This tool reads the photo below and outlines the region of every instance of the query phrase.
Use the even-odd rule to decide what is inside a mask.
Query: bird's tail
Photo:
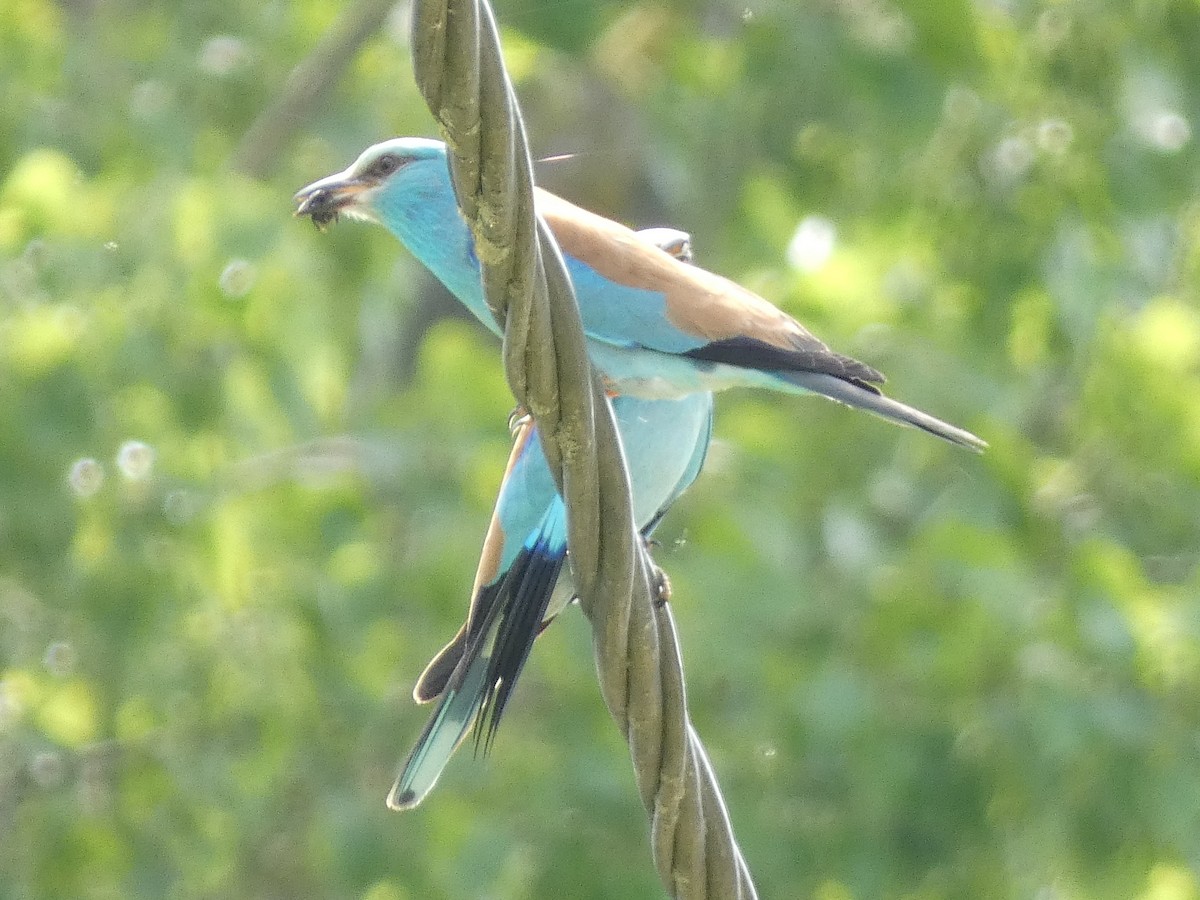
[[[482,590],[495,593],[479,606],[487,611],[477,627],[473,626],[440,700],[386,799],[391,809],[411,809],[420,803],[434,786],[451,757],[475,722],[477,747],[487,752],[516,682],[538,634],[566,556],[566,523],[562,502],[557,498],[506,573],[497,581]]]
[[[476,717],[483,693],[488,659],[482,655],[470,660],[472,664],[462,669],[461,676],[455,679],[456,684],[447,688],[405,763],[400,775],[389,792],[386,802],[389,808],[397,810],[409,809],[418,805],[434,786],[442,771]]]
[[[422,704],[430,702],[442,694],[463,656],[464,650],[469,639],[468,620],[460,628],[452,640],[435,655],[420,675],[414,688],[413,695],[415,702]]]
[[[870,388],[828,374],[797,371],[782,371],[776,373],[778,377],[807,391],[820,394],[843,404],[870,412],[893,422],[917,428],[950,442],[980,453],[988,446],[986,442],[971,433],[914,408],[885,396]]]

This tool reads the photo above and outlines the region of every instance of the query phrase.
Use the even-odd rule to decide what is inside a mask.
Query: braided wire
[[[590,366],[572,287],[553,236],[534,212],[532,166],[520,113],[502,58],[498,34],[488,0],[414,0],[412,55],[417,83],[450,148],[451,173],[459,205],[474,234],[488,305],[504,330],[505,372],[515,396],[535,417],[550,467],[566,501],[572,569],[583,608],[592,625],[597,669],[603,698],[629,745],[639,791],[650,818],[653,857],[663,886],[675,898],[756,898],[755,888],[735,839],[715,775],[687,714],[682,663],[669,605],[654,602],[656,576],[633,522],[628,478],[612,414],[600,382]]]

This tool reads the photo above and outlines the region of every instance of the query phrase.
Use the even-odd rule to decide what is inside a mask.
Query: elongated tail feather
[[[418,805],[435,785],[446,764],[474,721],[483,695],[488,659],[479,655],[463,671],[457,685],[447,687],[434,713],[429,719],[389,793],[386,801],[389,808],[396,810],[410,809]]]
[[[896,423],[915,427],[950,442],[980,453],[987,447],[987,443],[973,434],[936,418],[919,410],[851,382],[827,374],[810,372],[777,372],[780,378],[806,390],[817,393],[849,406],[867,411]]]
[[[389,808],[407,810],[418,805],[431,790],[473,723],[477,723],[477,746],[486,753],[534,641],[543,627],[543,619],[566,557],[565,512],[557,497],[543,520],[500,581],[485,587],[477,608],[485,612],[482,619],[472,623],[461,657],[442,693],[441,699],[413,748],[387,798]]]

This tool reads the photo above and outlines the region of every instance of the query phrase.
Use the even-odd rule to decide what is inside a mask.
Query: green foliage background
[[[1200,895],[1200,161],[1200,7],[1191,0],[706,0],[702,2],[501,0],[497,8],[537,152],[578,156],[539,169],[548,186],[631,225],[673,224],[691,229],[701,261],[772,298],[832,344],[887,371],[893,394],[979,432],[993,447],[980,458],[830,404],[739,392],[722,398],[709,469],[660,530],[659,559],[673,579],[694,715],[718,769],[742,844],[765,898],[1195,898]],[[345,223],[324,236],[291,217],[291,192],[388,135],[433,133],[411,81],[403,6],[365,44],[329,92],[294,118],[253,179],[231,164],[240,140],[338,16],[336,4],[5,0],[0,26],[0,898],[646,897],[659,895],[626,752],[597,695],[586,622],[573,611],[541,639],[490,759],[462,752],[424,808],[389,814],[381,799],[427,712],[408,699],[415,675],[459,623],[507,448],[510,403],[493,339],[457,314],[387,233]],[[788,246],[800,222],[837,238],[824,265],[789,265]]]

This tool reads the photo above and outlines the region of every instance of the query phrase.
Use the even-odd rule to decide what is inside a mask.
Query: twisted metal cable
[[[488,305],[503,328],[506,375],[515,396],[535,417],[550,467],[566,501],[572,569],[584,611],[592,624],[596,661],[603,698],[629,745],[640,795],[650,817],[652,852],[661,881],[673,898],[756,898],[755,890],[735,839],[715,775],[687,715],[682,665],[669,605],[654,602],[656,577],[632,519],[629,482],[612,415],[599,380],[591,370],[572,287],[553,236],[534,212],[532,168],[520,112],[502,58],[497,30],[487,0],[414,0],[412,45],[416,80],[447,141],[457,201],[474,234]]]

